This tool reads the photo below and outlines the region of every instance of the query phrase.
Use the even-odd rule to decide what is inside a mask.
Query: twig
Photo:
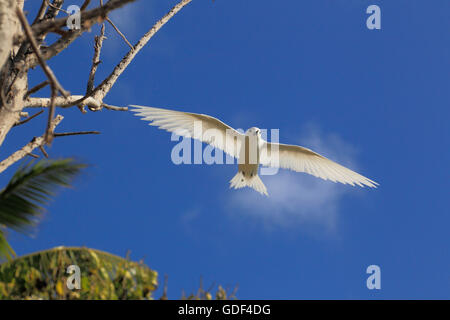
[[[52,139],[51,138],[52,133],[51,130],[51,125],[54,115],[55,105],[54,103],[58,90],[66,99],[69,95],[62,87],[56,78],[52,70],[48,66],[45,61],[42,57],[39,49],[31,29],[21,9],[16,7],[16,13],[20,21],[30,43],[37,57],[40,64],[50,83],[51,89],[51,102],[49,110],[49,114],[45,136],[46,143],[50,143]]]
[[[58,137],[70,136],[77,135],[97,134],[101,134],[100,133],[99,131],[81,131],[79,132],[73,132],[59,133],[55,133],[53,134],[55,138]]]
[[[105,37],[105,24],[103,23],[101,28],[100,35],[95,37],[94,50],[94,54],[92,62],[92,66],[90,72],[88,80],[86,94],[90,94],[93,90],[94,88],[94,84],[95,76],[98,66],[100,63],[100,55],[103,43],[103,41]]]
[[[38,116],[44,112],[44,110],[42,110],[33,115],[13,125],[13,127],[18,126],[24,124],[28,122],[34,118]]]
[[[28,90],[29,91],[25,94],[24,99],[26,99],[32,94],[40,90],[49,84],[51,83],[47,80],[44,81],[32,88]]]
[[[161,28],[164,25],[177,13],[185,6],[193,0],[183,0],[176,5],[160,20],[142,37],[139,41],[124,57],[109,76],[98,86],[94,89],[94,93],[93,95],[97,100],[102,101],[103,99],[110,90],[115,83],[119,77],[125,70],[135,57],[137,54],[148,42]]]
[[[84,11],[90,3],[90,0],[85,0],[80,9],[80,11]]]
[[[46,1],[48,5],[49,6],[55,9],[57,11],[55,12],[61,11],[69,15],[71,14],[69,12],[65,10],[60,7],[58,7],[50,3],[49,0],[46,0]]]
[[[50,158],[49,157],[48,153],[47,153],[42,145],[39,146],[39,147],[41,151],[46,158]]]
[[[203,287],[203,278],[204,277],[200,276],[200,281],[199,288],[197,292],[197,298],[201,298],[202,293],[204,292]]]
[[[215,287],[216,283],[214,281],[206,291],[207,292],[211,292],[214,287]]]
[[[106,21],[108,21],[112,26],[115,30],[123,39],[132,50],[134,50],[133,45],[128,41],[126,37],[118,28],[111,20],[110,18],[106,17]]]
[[[81,17],[82,21],[82,26],[80,27],[84,30],[90,29],[91,25],[99,20],[99,18],[105,18],[107,14],[111,11],[121,7],[126,4],[136,0],[110,0],[104,5],[84,12]],[[39,35],[50,32],[51,30],[55,30],[63,28],[66,24],[68,17],[64,17],[50,21],[43,21],[33,26],[33,31],[35,35]]]
[[[21,9],[16,8],[16,13],[21,23],[27,37],[36,55],[39,62],[51,85],[55,87],[55,89],[59,91],[63,96],[67,97],[68,93],[64,90],[52,71],[48,66],[42,56],[39,49],[35,39],[34,39],[31,28],[28,23]]]
[[[160,300],[168,300],[167,292],[168,288],[168,275],[166,274],[165,273],[164,278],[163,294],[160,298]]]
[[[33,25],[37,23],[43,19],[45,14],[45,12],[47,8],[47,0],[42,0],[41,6],[32,24]]]
[[[229,299],[236,299],[236,294],[238,290],[239,286],[238,284],[237,284],[229,296]]]
[[[47,4],[45,8],[47,12],[43,11],[44,17],[43,15],[42,20],[37,22],[37,24],[44,21],[54,21],[54,20],[59,13],[60,12],[60,8],[63,6],[64,0],[53,0],[51,4],[51,6],[49,6],[50,4],[48,0],[44,0]],[[42,34],[36,35],[36,40],[38,44],[42,44],[45,39],[47,35],[46,33]],[[35,25],[33,22],[33,26]]]
[[[39,156],[32,153],[28,153],[27,155],[32,157],[35,158],[39,158]]]
[[[109,110],[120,111],[128,111],[128,107],[119,107],[110,105],[103,103],[102,106],[103,107]]]
[[[57,94],[57,93],[54,86],[51,86],[51,92],[50,105],[48,114],[48,118],[47,125],[45,133],[45,142],[46,144],[50,144],[53,138],[51,137],[53,137],[51,129],[51,122],[54,116],[55,110],[55,98]]]
[[[137,0],[110,0],[104,5],[90,10],[84,11],[81,15],[81,29],[69,31],[50,46],[45,49],[43,49],[41,53],[44,59],[47,60],[55,56],[65,49],[76,39],[94,24],[103,21],[109,12],[121,7],[126,4]],[[57,19],[46,19],[32,26],[33,34],[40,40],[46,38],[42,35],[52,32],[56,32],[59,33],[62,28],[65,27],[68,17]],[[33,68],[39,63],[34,55],[28,55],[22,64],[21,69],[26,70]],[[14,38],[14,43],[20,43],[25,39],[24,34]]]
[[[55,19],[56,17],[59,13],[59,11],[62,11],[61,7],[63,6],[64,0],[52,0],[52,2],[50,5],[49,0],[45,0],[50,7],[48,8],[47,12],[44,17],[47,20]]]
[[[29,143],[19,150],[15,152],[6,159],[0,162],[0,174],[4,171],[9,167],[26,156],[34,150],[45,143],[45,136],[43,135],[32,139]],[[53,120],[51,124],[53,131],[57,125],[63,120],[63,116],[57,115]]]
[[[63,34],[60,38],[50,46],[42,49],[41,54],[44,59],[47,60],[57,55],[65,49],[76,39],[84,32],[82,30],[63,31],[59,29],[54,32]],[[38,59],[33,55],[28,55],[23,63],[23,69],[27,70],[34,67],[39,64]]]

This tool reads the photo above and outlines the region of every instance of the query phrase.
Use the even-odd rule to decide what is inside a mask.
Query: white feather
[[[337,163],[332,161],[309,149],[300,146],[292,145],[268,143],[266,141],[261,148],[260,157],[260,164],[264,166],[275,167],[292,170],[298,172],[304,172],[323,179],[346,184],[372,187],[376,188],[378,183],[359,174]]]
[[[181,136],[193,138],[209,144],[222,150],[233,157],[238,158],[242,139],[244,135],[217,119],[208,115],[184,112],[170,110],[150,107],[132,105],[133,109],[137,116],[141,116],[143,120],[152,121],[149,125],[156,126],[167,131],[176,133]],[[195,130],[195,122],[201,123],[201,130]]]

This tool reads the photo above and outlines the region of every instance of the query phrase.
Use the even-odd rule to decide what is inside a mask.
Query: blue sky
[[[137,104],[210,114],[237,128],[280,128],[280,142],[304,145],[348,166],[380,183],[379,189],[359,189],[324,181],[298,173],[280,172],[278,176],[263,177],[271,197],[265,198],[251,190],[228,190],[228,182],[236,172],[236,167],[228,165],[174,165],[169,158],[174,144],[168,133],[148,126],[130,113],[104,111],[83,115],[76,108],[57,111],[66,116],[58,131],[99,130],[103,135],[57,139],[49,150],[52,157],[75,157],[92,165],[70,190],[64,190],[51,205],[32,237],[11,233],[10,240],[19,255],[58,246],[88,246],[124,256],[128,248],[134,260],[143,258],[150,267],[169,276],[169,298],[179,298],[182,290],[195,291],[202,275],[206,286],[214,282],[231,287],[239,283],[238,297],[242,299],[356,299],[450,298],[449,204],[450,176],[447,167],[450,162],[449,140],[450,66],[450,2],[445,0],[421,1],[310,0],[266,1],[219,0],[209,1],[195,0],[163,28],[139,54],[104,101],[116,105]],[[63,86],[74,94],[84,93],[93,51],[93,38],[99,29],[94,27],[65,52],[49,62]],[[145,1],[141,0],[110,16],[134,44],[177,1]],[[107,35],[97,79],[105,77],[128,49],[126,45],[107,24]],[[11,131],[0,151],[2,159],[45,129],[43,117]],[[371,3],[381,6],[381,30],[367,30],[365,10]],[[367,290],[365,269],[372,264],[381,266],[381,290]],[[38,67],[29,80],[33,86],[44,79]],[[15,169],[11,167],[0,179],[4,185]],[[28,1],[25,7],[33,14],[36,10],[36,4]]]

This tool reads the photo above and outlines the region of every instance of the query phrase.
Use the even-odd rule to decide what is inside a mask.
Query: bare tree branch
[[[106,21],[108,21],[112,26],[115,30],[122,38],[132,50],[134,49],[130,42],[128,41],[126,37],[118,28],[111,20],[110,18],[106,17]]]
[[[117,111],[128,111],[128,107],[118,107],[110,105],[103,103],[102,106],[106,109]]]
[[[44,0],[42,1],[46,2],[45,8],[43,14],[43,18],[38,21],[35,23],[39,23],[43,21],[54,21],[54,20],[59,13],[60,12],[60,8],[63,6],[64,0],[52,0],[52,3],[49,2],[49,0]],[[36,40],[39,45],[45,40],[47,33],[46,33],[41,34],[36,36]],[[32,25],[35,25],[34,21]],[[39,15],[41,14],[39,11]]]
[[[41,54],[44,60],[48,60],[53,57],[57,55],[64,50],[76,39],[83,33],[83,30],[72,30],[70,31],[65,31],[61,37],[51,45],[47,47],[42,49]],[[33,55],[28,55],[21,64],[23,64],[22,68],[26,70],[34,67],[39,64],[37,57]]]
[[[41,6],[32,24],[33,25],[39,22],[43,19],[48,6],[48,4],[47,0],[42,0]]]
[[[97,87],[94,90],[93,96],[98,100],[102,101],[103,99],[110,90],[115,83],[119,77],[125,70],[135,57],[137,54],[160,29],[164,25],[177,13],[185,6],[193,0],[183,0],[176,5],[160,20],[151,28],[127,54],[115,68],[111,74]]]
[[[55,9],[56,12],[61,11],[69,15],[69,12],[65,11],[67,10],[62,9],[62,5],[60,6],[54,5],[49,2],[49,0],[44,0],[46,1],[48,6],[54,9]]]
[[[175,6],[160,20],[133,46],[122,33],[107,16],[110,11],[121,7],[135,0],[110,0],[104,4],[102,0],[99,7],[87,10],[90,0],[84,0],[81,10],[81,29],[69,30],[65,28],[69,17],[56,19],[57,14],[62,11],[64,0],[43,0],[43,1],[31,28],[23,12],[23,6],[24,0],[0,0],[0,55],[0,146],[12,126],[23,124],[35,118],[43,112],[43,110],[21,121],[22,109],[28,107],[49,108],[48,119],[45,134],[33,140],[21,149],[0,163],[0,173],[14,163],[28,155],[33,156],[32,151],[39,146],[44,156],[49,157],[43,146],[50,143],[53,137],[58,137],[87,134],[98,134],[98,131],[89,131],[54,133],[55,128],[63,118],[59,116],[53,118],[56,107],[68,108],[76,105],[83,111],[86,106],[92,111],[98,111],[104,109],[119,111],[125,111],[129,108],[106,104],[103,100],[121,75],[138,53],[159,30],[176,14],[192,0],[182,0]],[[70,95],[65,91],[45,61],[55,56],[65,49],[78,37],[95,23],[103,23],[100,34],[95,40],[94,53],[85,95]],[[105,32],[105,21],[106,19],[130,47],[129,51],[106,79],[95,88],[95,78],[99,63]],[[40,64],[48,80],[28,90],[28,70]],[[62,35],[53,43],[47,47],[40,48],[48,33],[56,33]],[[29,97],[46,86],[50,84],[51,94],[48,98]],[[7,16],[8,20],[3,19],[2,14],[8,8]],[[9,28],[3,30],[3,25]],[[59,91],[63,96],[58,96]]]
[[[45,144],[44,134],[41,136],[33,139],[26,145],[19,150],[14,153],[0,163],[0,174],[4,171],[9,167],[29,154],[35,149]],[[53,120],[51,126],[53,131],[57,125],[63,120],[63,116],[57,115]]]
[[[80,11],[84,11],[90,3],[91,0],[85,0],[83,4],[80,9]]]
[[[100,134],[100,132],[98,131],[81,131],[77,132],[73,132],[59,133],[54,133],[54,137],[61,137],[68,136],[79,135],[96,134]]]
[[[63,108],[67,108],[78,104],[76,103],[85,97],[81,95],[72,95],[66,98],[59,96],[55,98],[55,105]],[[31,107],[41,107],[46,108],[50,107],[50,102],[51,104],[50,98],[29,97],[24,103],[24,108]],[[93,98],[89,97],[83,100],[82,100],[84,105],[100,108],[101,107],[101,103]]]
[[[17,126],[24,124],[35,118],[44,112],[43,110],[42,110],[38,112],[32,116],[25,119],[15,124],[14,127]]]
[[[32,31],[21,9],[16,7],[16,13],[21,23],[25,33],[43,70],[47,77],[50,83],[51,89],[51,104],[49,110],[49,114],[47,126],[45,136],[46,143],[50,143],[52,139],[52,131],[51,131],[55,108],[54,101],[58,91],[65,97],[67,97],[70,95],[64,90],[52,71],[48,66],[45,61],[42,57],[36,41],[33,36]]]
[[[86,30],[90,28],[93,24],[104,19],[110,11],[117,9],[128,3],[135,1],[136,0],[109,0],[105,5],[84,12],[81,16],[81,29]],[[57,30],[62,28],[66,26],[67,20],[70,17],[66,17],[48,21],[44,21],[37,24],[32,27],[33,31],[36,36],[42,34],[47,33],[53,30]]]
[[[135,1],[136,0],[110,0],[104,5],[84,12],[81,16],[81,29],[75,30],[64,31],[63,36],[50,46],[43,50],[42,51],[42,55],[45,60],[47,60],[55,56],[65,49],[86,30],[90,29],[93,24],[100,22],[106,19],[108,13],[113,10],[119,8],[128,3]],[[33,26],[32,29],[35,35],[39,37],[49,32],[60,32],[61,28],[65,27],[68,17],[64,17],[56,20],[45,20]],[[27,69],[34,68],[39,63],[35,56],[28,56],[23,64],[23,68]],[[15,42],[24,40],[19,38]]]
[[[103,108],[111,110],[120,111],[126,111],[129,109],[125,107],[112,106],[99,101],[92,97],[88,97],[80,95],[72,95],[66,98],[59,96],[55,98],[55,106],[58,106],[62,108],[68,108],[77,105],[81,105],[89,107],[90,110],[95,111],[101,110]],[[37,108],[46,108],[50,107],[51,102],[51,98],[45,98],[29,97],[24,103],[24,107]]]
[[[46,80],[44,81],[32,88],[28,90],[25,96],[24,95],[24,99],[28,98],[31,94],[35,93],[43,88],[49,84],[51,83],[47,80]]]
[[[68,93],[64,90],[51,69],[49,68],[41,54],[36,41],[33,36],[32,31],[21,9],[17,8],[16,13],[20,21],[30,43],[39,62],[50,83],[50,85],[54,86],[56,90],[60,92],[63,96],[67,97]]]
[[[45,149],[44,149],[43,145],[40,145],[39,147],[41,151],[46,158],[49,158],[49,156]]]
[[[88,81],[87,86],[86,94],[90,94],[93,90],[94,89],[94,85],[95,75],[99,64],[101,63],[100,58],[101,49],[103,44],[103,40],[105,39],[105,25],[103,22],[101,29],[100,35],[95,37],[94,44],[94,55]]]

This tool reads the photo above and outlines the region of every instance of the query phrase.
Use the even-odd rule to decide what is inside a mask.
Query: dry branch
[[[89,107],[89,109],[94,111],[101,110],[103,107],[110,110],[122,111],[126,111],[128,109],[125,107],[112,106],[99,101],[92,97],[88,97],[80,95],[72,95],[66,98],[59,96],[55,98],[55,106],[58,106],[62,108],[68,108],[76,105],[80,105]],[[24,107],[37,108],[46,108],[50,107],[51,103],[51,99],[47,98],[29,97],[24,103]]]
[[[63,95],[67,97],[68,93],[64,90],[51,69],[49,68],[41,54],[36,41],[33,36],[31,29],[21,9],[16,8],[16,13],[21,23],[25,33],[29,41],[38,60],[51,85]]]
[[[44,81],[32,88],[28,90],[25,96],[24,95],[24,99],[28,98],[30,95],[40,90],[49,84],[51,83],[47,80]]]
[[[81,135],[96,134],[100,134],[100,132],[98,131],[80,131],[76,132],[72,132],[58,133],[54,133],[54,137],[63,137],[68,136]]]
[[[111,11],[121,7],[126,4],[136,0],[109,0],[105,5],[84,12],[81,16],[81,28],[85,30],[89,29],[93,24],[103,20],[107,15]],[[32,27],[35,36],[50,32],[54,30],[58,30],[66,26],[67,20],[70,17],[65,17],[49,21],[45,21],[38,23]]]
[[[54,21],[54,20],[59,13],[62,6],[63,6],[64,0],[55,0],[50,4],[49,0],[43,0],[46,4],[44,5],[43,12],[39,11],[38,15],[32,25],[36,25],[34,24],[37,23],[44,21]],[[36,39],[39,45],[40,44],[46,39],[47,33],[43,33],[43,34],[38,35],[37,34]],[[37,19],[42,15],[43,15],[42,18]]]
[[[90,3],[91,0],[85,0],[80,9],[80,11],[84,11]]]
[[[111,74],[96,88],[94,90],[93,96],[98,100],[102,101],[103,99],[110,90],[117,80],[121,74],[122,74],[138,53],[158,31],[177,13],[185,6],[193,0],[183,0],[176,5],[160,20],[151,28],[125,56],[115,68]]]
[[[31,28],[28,23],[25,16],[20,8],[16,8],[16,13],[21,23],[25,33],[41,66],[48,79],[50,83],[51,89],[51,104],[50,104],[48,121],[45,135],[45,139],[46,143],[50,143],[52,139],[52,122],[54,115],[55,106],[54,101],[58,91],[65,97],[69,96],[68,92],[64,90],[51,69],[50,69],[41,55],[36,41],[33,36]]]
[[[32,139],[29,143],[19,150],[14,153],[6,159],[0,162],[0,174],[9,167],[29,154],[35,149],[39,147],[44,145],[45,141],[45,136],[43,135]],[[57,115],[53,120],[51,124],[52,126],[53,131],[57,125],[63,120],[63,116]]]
[[[104,103],[104,99],[120,76],[140,51],[157,32],[177,13],[192,0],[182,0],[176,5],[160,20],[133,46],[107,16],[109,12],[135,0],[110,0],[105,4],[100,0],[100,6],[87,11],[90,0],[85,0],[81,9],[81,30],[65,30],[68,17],[56,19],[57,14],[61,10],[64,0],[43,1],[31,28],[23,13],[23,0],[0,0],[0,38],[2,45],[0,49],[0,146],[12,126],[23,124],[33,119],[43,112],[43,110],[21,121],[22,109],[28,107],[49,108],[49,116],[46,130],[44,135],[32,139],[29,143],[0,163],[0,173],[13,164],[28,155],[33,156],[32,150],[39,148],[45,157],[49,157],[43,146],[49,142],[53,136],[60,137],[67,136],[100,133],[95,131],[66,132],[53,134],[55,127],[62,121],[63,117],[59,115],[53,119],[54,111],[56,106],[66,108],[73,106],[86,107],[93,111],[105,109],[119,111],[127,111],[126,107],[115,106]],[[64,90],[52,71],[45,62],[65,49],[77,38],[94,24],[101,23],[107,20],[130,47],[129,51],[106,79],[94,88],[95,76],[100,60],[100,54],[104,38],[105,27],[103,23],[100,35],[96,39],[93,61],[89,76],[86,95],[70,95]],[[28,90],[28,70],[40,64],[48,80]],[[47,34],[52,32],[62,35],[53,43],[47,47],[40,48]],[[50,97],[41,98],[29,96],[48,85],[52,88]],[[58,96],[57,92],[61,92],[62,96]]]
[[[61,11],[69,15],[69,12],[65,11],[67,10],[62,9],[62,5],[60,6],[55,5],[49,2],[49,0],[44,0],[47,2],[48,6],[54,9],[55,9],[55,10],[57,14],[60,10]]]
[[[112,22],[110,18],[106,17],[106,21],[110,23],[115,30],[122,38],[127,44],[132,50],[133,48],[133,47],[131,43],[130,43],[126,37],[113,22]]]
[[[39,22],[43,19],[48,6],[48,2],[45,0],[43,0],[41,4],[41,6],[32,24],[33,25]]]
[[[41,151],[46,158],[49,158],[49,155],[48,154],[42,145],[39,146],[39,147]]]
[[[87,86],[86,94],[90,94],[93,90],[94,89],[94,85],[95,75],[99,64],[101,63],[100,58],[101,49],[103,44],[103,40],[105,39],[105,24],[103,23],[101,28],[100,35],[95,37],[94,44],[94,56],[92,61],[92,65],[89,76]]]
[[[40,111],[33,115],[15,124],[14,126],[18,126],[26,123],[35,118],[44,112],[42,109],[41,111]]]

